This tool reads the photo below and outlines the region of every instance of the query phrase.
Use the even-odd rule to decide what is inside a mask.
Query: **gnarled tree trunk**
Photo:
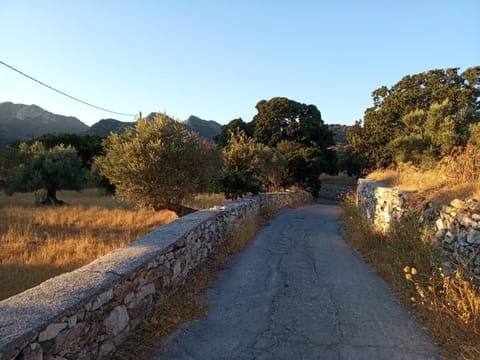
[[[64,201],[57,199],[56,194],[56,189],[52,189],[48,188],[47,191],[46,197],[41,203],[42,205],[46,205],[55,206],[64,205],[65,203]]]

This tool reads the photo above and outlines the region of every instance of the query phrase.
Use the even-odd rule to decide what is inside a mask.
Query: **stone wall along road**
[[[384,282],[371,272],[366,265],[347,245],[340,234],[338,221],[339,207],[333,203],[322,203],[283,211],[271,221],[270,225],[261,229],[251,246],[233,259],[211,289],[206,292],[206,300],[211,306],[209,313],[203,318],[184,324],[182,329],[165,339],[152,360],[172,359],[219,359],[290,359],[369,359],[436,359],[440,358],[411,316],[395,300]]]

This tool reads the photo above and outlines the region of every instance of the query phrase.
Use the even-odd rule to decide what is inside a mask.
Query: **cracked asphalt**
[[[265,227],[260,230],[251,246],[231,260],[226,270],[221,273],[213,286],[205,293],[205,300],[212,305],[207,315],[201,319],[185,323],[180,330],[165,339],[152,360],[177,359],[213,360],[218,359],[255,360],[272,359],[440,359],[434,347],[427,339],[414,320],[393,297],[385,283],[369,270],[367,266],[346,244],[340,234],[338,218],[340,210],[334,203],[325,202],[282,211]]]

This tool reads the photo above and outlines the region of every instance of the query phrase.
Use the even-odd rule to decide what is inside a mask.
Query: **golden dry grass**
[[[16,194],[10,198],[0,193],[0,300],[39,284],[49,278],[85,265],[116,248],[124,246],[153,230],[176,219],[175,213],[169,211],[137,210],[132,205],[120,201],[111,196],[105,196],[97,189],[91,189],[81,192],[61,191],[57,196],[69,205],[58,207],[35,207],[34,202],[34,193]],[[189,205],[198,209],[208,207],[217,202],[227,202],[223,197],[216,195],[200,195]]]
[[[430,202],[435,206],[446,204],[455,198],[463,199],[473,197],[480,199],[480,184],[477,178],[478,174],[463,174],[462,164],[451,161],[447,159],[432,169],[421,169],[409,164],[401,164],[395,169],[382,169],[374,171],[368,174],[367,179],[375,181],[383,182],[392,187],[399,189],[415,191],[414,201]]]

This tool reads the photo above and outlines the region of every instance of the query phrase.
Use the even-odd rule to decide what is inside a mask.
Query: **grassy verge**
[[[356,207],[354,196],[349,196],[343,203],[342,223],[351,244],[369,264],[390,286],[393,292],[422,324],[446,357],[453,359],[480,359],[480,291],[459,271],[449,276],[444,275],[441,268],[430,265],[441,263],[439,256],[432,249],[427,240],[431,234],[422,233],[420,225],[414,217],[405,220],[397,226],[386,236],[375,231],[372,227],[359,213]]]
[[[124,360],[143,359],[148,359],[159,349],[159,345],[164,337],[179,329],[180,323],[199,318],[206,314],[208,306],[202,299],[202,293],[213,284],[218,272],[224,268],[230,258],[247,247],[254,238],[260,225],[264,225],[273,214],[265,211],[258,219],[251,219],[235,226],[229,232],[224,243],[216,248],[207,261],[192,271],[184,285],[176,289],[174,293],[168,295],[164,298],[155,300],[155,307],[151,316],[144,320],[136,330],[123,342],[114,355],[114,359]],[[130,351],[134,348],[135,352]]]
[[[57,207],[35,207],[34,202],[34,194],[17,194],[11,197],[0,194],[0,300],[4,299],[36,285],[52,277],[85,265],[118,247],[122,247],[161,226],[178,218],[170,211],[137,210],[132,205],[120,201],[111,196],[106,196],[94,188],[80,192],[63,191],[58,194],[59,198],[65,201],[68,205]],[[226,201],[223,197],[208,195],[200,195],[190,205],[195,208],[211,207],[214,203]]]

